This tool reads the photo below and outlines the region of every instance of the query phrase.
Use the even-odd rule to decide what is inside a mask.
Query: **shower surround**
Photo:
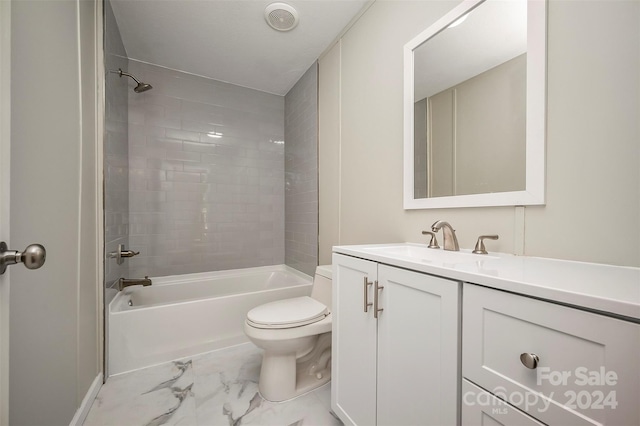
[[[317,260],[318,206],[317,170],[317,62],[312,65],[286,96],[275,95],[141,62],[128,58],[110,3],[105,1],[105,65],[112,72],[121,69],[152,85],[154,89],[141,93],[134,93],[135,82],[114,72],[106,73],[105,204],[105,252],[114,252],[119,244],[141,253],[119,265],[112,259],[105,259],[105,287],[112,287],[118,278],[154,277],[285,264],[312,276]],[[108,303],[116,292],[110,289],[104,299]]]
[[[129,247],[129,188],[128,131],[128,79],[122,79],[116,74],[107,70],[127,69],[129,62],[109,0],[104,3],[105,21],[105,67],[107,71],[105,75],[105,126],[104,149],[104,185],[105,189],[104,210],[105,255],[116,251],[119,244]],[[105,288],[112,287],[118,278],[129,276],[128,262],[118,265],[113,259],[104,258]],[[115,292],[111,290],[105,294],[106,305],[115,296]]]
[[[141,255],[129,260],[130,276],[162,276],[280,264],[284,263],[284,196],[284,98],[279,96],[131,60],[128,71],[154,86],[153,90],[139,94],[129,91],[129,149],[129,245]]]

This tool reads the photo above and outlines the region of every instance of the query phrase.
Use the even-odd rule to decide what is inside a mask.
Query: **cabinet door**
[[[500,393],[513,405],[549,425],[640,425],[639,395],[640,391],[640,325],[543,301],[465,283],[464,289],[463,332],[463,376],[492,393]],[[536,363],[526,359],[535,354]]]
[[[544,424],[538,421],[478,387],[466,380],[462,380],[462,397],[461,424],[465,426],[543,426]]]
[[[379,308],[383,309],[378,318],[378,421],[377,425],[458,425],[457,414],[460,364],[459,355],[460,292],[461,283],[454,281],[401,269],[379,265],[378,270],[379,285],[384,287],[379,293]]]
[[[345,424],[368,426],[376,425],[376,320],[374,319],[372,307],[368,307],[365,313],[365,293],[368,301],[373,301],[373,285],[367,286],[364,279],[372,283],[377,279],[377,263],[337,254],[333,254],[333,303],[332,364],[332,408]]]

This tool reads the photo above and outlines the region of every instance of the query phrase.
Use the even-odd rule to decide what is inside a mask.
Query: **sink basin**
[[[365,250],[392,257],[408,258],[425,262],[456,263],[465,263],[498,259],[496,256],[479,254],[474,254],[467,250],[455,251],[446,251],[442,249],[431,249],[424,245],[412,244],[402,244],[386,246],[380,246],[364,248]]]

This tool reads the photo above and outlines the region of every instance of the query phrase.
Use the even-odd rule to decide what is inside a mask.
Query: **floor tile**
[[[261,351],[250,343],[111,377],[101,389],[84,424],[88,426],[116,425],[145,426],[176,425],[213,426],[238,426],[245,425],[268,426],[339,426],[343,424],[330,412],[330,384],[290,401],[279,403],[268,402],[259,395],[258,382],[262,357]]]

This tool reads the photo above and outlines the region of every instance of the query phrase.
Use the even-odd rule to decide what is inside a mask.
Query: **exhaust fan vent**
[[[267,6],[264,13],[267,23],[276,30],[281,31],[289,31],[296,27],[299,20],[297,11],[291,6],[287,4],[278,2],[279,3],[273,3]]]

